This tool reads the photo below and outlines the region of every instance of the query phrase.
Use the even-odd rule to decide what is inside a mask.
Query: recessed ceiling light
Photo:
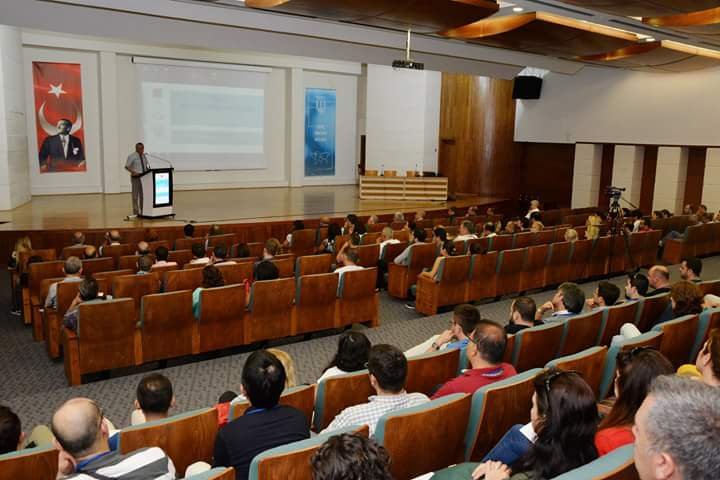
[[[520,12],[524,11],[524,8],[522,7],[514,7],[513,10],[515,12]]]
[[[654,42],[656,39],[653,37],[648,37],[644,39],[646,40],[644,41],[649,42]]]

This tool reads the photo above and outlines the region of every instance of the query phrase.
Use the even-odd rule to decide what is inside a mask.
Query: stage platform
[[[352,213],[364,216],[375,214],[390,214],[396,211],[434,210],[454,206],[463,207],[471,205],[490,206],[504,202],[503,198],[472,196],[453,201],[416,201],[360,200],[358,186],[320,186],[316,187],[237,189],[225,190],[175,191],[174,196],[176,218],[167,219],[123,221],[131,211],[131,194],[98,194],[35,196],[31,201],[11,211],[0,211],[0,226],[0,231],[7,232],[62,230],[85,230],[90,229],[175,227],[191,221],[201,224],[237,224],[285,221],[306,218],[317,218],[321,216],[340,217]]]

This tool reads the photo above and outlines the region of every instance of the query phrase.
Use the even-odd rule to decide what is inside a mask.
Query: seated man
[[[506,335],[513,335],[524,329],[543,324],[542,320],[536,320],[536,302],[530,297],[519,297],[512,302],[510,309],[510,318],[509,322],[504,328]]]
[[[537,200],[531,200],[530,205],[528,212],[525,217],[526,219],[530,220],[531,216],[535,213],[540,213],[540,202]]]
[[[592,309],[614,306],[617,302],[620,296],[620,289],[614,284],[607,281],[601,281],[593,294],[593,297],[587,300],[588,307]]]
[[[103,256],[104,252],[104,246],[109,246],[121,245],[121,241],[122,241],[120,233],[118,230],[112,230],[105,233],[105,244],[99,248],[100,256]]]
[[[269,238],[264,245],[263,251],[262,260],[272,260],[275,256],[279,254],[281,249],[281,244],[277,239],[273,238]]]
[[[390,458],[384,447],[378,444],[373,440],[357,435],[343,434],[330,437],[318,450],[311,459],[313,473],[312,480],[392,480],[392,474],[390,470]]]
[[[450,329],[443,331],[440,335],[435,335],[426,341],[406,351],[405,355],[409,357],[446,349],[461,348],[465,348],[468,344],[469,340],[468,338],[480,320],[480,314],[477,308],[468,304],[456,306],[453,313]]]
[[[380,236],[378,237],[377,242],[380,246],[380,250],[379,257],[382,258],[386,245],[400,243],[400,241],[394,238],[393,231],[391,227],[385,227],[382,231]]]
[[[470,341],[466,350],[471,369],[464,371],[462,375],[447,382],[433,395],[433,399],[456,393],[465,393],[472,394],[481,387],[511,377],[517,373],[513,365],[502,362],[507,342],[505,332],[502,326],[489,320],[480,320],[475,329],[469,336]]]
[[[367,222],[367,225],[375,225],[381,223],[378,215],[372,214],[374,215],[370,215]]]
[[[491,238],[496,236],[496,225],[491,222],[486,222],[483,226],[482,238]]]
[[[137,387],[136,394],[136,399],[134,403],[134,409],[131,416],[131,425],[137,425],[152,421],[164,419],[168,418],[170,409],[176,405],[172,384],[168,378],[163,375],[158,373],[154,373],[143,377]]]
[[[85,246],[85,236],[82,232],[78,231],[73,234],[72,242],[72,246],[77,247]]]
[[[338,256],[342,264],[342,266],[333,271],[339,275],[339,282],[345,273],[351,271],[363,270],[363,267],[356,264],[359,260],[359,256],[358,252],[356,248],[346,248],[349,244],[346,243],[343,247],[342,251]]]
[[[251,405],[242,416],[229,423],[218,432],[214,448],[214,467],[235,467],[236,480],[244,480],[248,478],[251,461],[258,454],[275,447],[309,438],[308,420],[303,413],[292,407],[278,404],[285,385],[286,375],[285,368],[275,355],[264,350],[260,350],[250,354],[243,367],[242,374],[241,393],[248,399]]]
[[[641,480],[712,480],[720,478],[720,441],[720,390],[697,381],[676,376],[661,376],[656,378],[635,416],[633,431],[635,438],[634,463]]]
[[[426,242],[425,241],[427,236],[425,230],[419,228],[415,228],[412,232],[410,243],[406,249],[402,252],[394,259],[394,263],[398,265],[409,265],[410,259],[410,252],[414,245]]]
[[[669,293],[671,288],[669,271],[667,267],[662,265],[654,265],[648,272],[648,279],[650,285],[654,290],[646,295],[648,297],[659,295],[665,293]]]
[[[567,282],[560,285],[552,299],[541,306],[537,311],[536,316],[536,320],[543,320],[543,316],[548,312],[553,312],[548,319],[548,321],[561,321],[566,318],[580,314],[584,308],[585,302],[585,296],[582,290],[575,283]]]
[[[155,263],[152,268],[159,267],[168,266],[178,266],[177,262],[169,262],[168,260],[169,256],[169,252],[167,248],[163,246],[159,246],[155,251]]]
[[[78,293],[65,314],[63,321],[64,326],[71,330],[76,331],[79,318],[79,305],[86,302],[104,301],[98,297],[99,293],[99,287],[97,282],[92,276],[88,276],[82,279],[82,283],[80,284]]]
[[[140,241],[137,245],[136,255],[147,255],[151,253],[150,248],[148,242],[144,241]]]
[[[24,438],[19,417],[9,408],[5,406],[0,406],[0,455],[16,451],[23,448]]]
[[[460,224],[459,229],[459,234],[453,239],[456,241],[465,241],[478,238],[474,231],[475,231],[475,227],[471,221],[465,220]]]
[[[52,418],[51,428],[56,440],[56,447],[60,450],[59,475],[68,479],[89,480],[102,478],[129,479],[175,479],[175,468],[170,458],[158,447],[139,449],[127,454],[121,454],[117,451],[110,450],[108,424],[104,419],[102,409],[92,400],[85,398],[74,398],[64,403],[55,413]]]
[[[403,353],[394,346],[381,344],[373,346],[370,351],[368,361],[368,368],[371,385],[378,395],[369,396],[369,403],[352,406],[345,409],[340,413],[336,417],[322,433],[329,432],[349,426],[362,425],[368,425],[370,436],[373,436],[378,420],[385,414],[398,410],[419,405],[429,401],[428,397],[421,393],[406,393],[405,388],[407,377],[407,359]]]
[[[628,278],[625,290],[626,301],[636,301],[646,296],[649,286],[648,278],[642,274],[639,273],[632,275]]]
[[[191,247],[193,257],[190,263],[193,264],[199,264],[201,265],[210,263],[210,258],[206,254],[206,250],[203,244],[199,243],[194,243]]]
[[[145,275],[150,273],[153,266],[153,262],[152,258],[148,255],[143,255],[138,258],[137,265],[138,268],[137,275]]]
[[[216,246],[215,245],[213,254],[214,260],[214,266],[231,265],[236,264],[236,262],[232,260],[227,260],[228,253],[225,244],[220,244]]]
[[[432,243],[435,244],[439,250],[442,246],[448,239],[447,231],[442,227],[437,227],[433,228],[432,235]]]
[[[193,224],[185,224],[183,228],[184,238],[186,239],[190,239],[194,238],[195,230],[195,228]]]
[[[96,247],[92,246],[93,245],[89,245],[84,248],[83,255],[84,259],[91,259],[98,258],[98,253]]]
[[[63,271],[66,277],[60,282],[78,282],[82,281],[82,262],[77,256],[71,256],[64,262]],[[45,308],[51,308],[53,309],[57,307],[57,282],[50,285],[47,296],[45,300]]]
[[[700,277],[702,270],[702,262],[699,258],[695,257],[686,257],[688,258],[683,258],[679,267],[679,272],[682,280],[689,281],[695,283],[699,283],[702,281]]]

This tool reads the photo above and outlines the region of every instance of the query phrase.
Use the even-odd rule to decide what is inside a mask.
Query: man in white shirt
[[[237,263],[231,260],[227,260],[227,247],[223,244],[219,244],[214,247],[213,258],[214,256],[214,265],[216,266],[233,265]]]
[[[125,168],[131,175],[133,213],[132,217],[136,217],[141,214],[143,199],[143,192],[142,192],[140,176],[150,169],[147,159],[144,153],[144,145],[141,143],[137,143],[135,147],[135,152],[131,153],[127,158]]]
[[[345,409],[339,414],[322,433],[329,432],[350,426],[359,425],[368,425],[371,437],[373,436],[378,420],[384,415],[391,412],[423,404],[429,401],[428,397],[421,393],[406,393],[405,388],[407,377],[407,357],[398,349],[390,345],[374,345],[369,352],[368,367],[370,382],[377,395],[370,396],[368,403],[352,406]]]
[[[70,256],[65,261],[63,268],[63,270],[65,277],[61,282],[78,282],[82,281],[82,262],[77,256]],[[57,304],[57,283],[52,283],[49,288],[45,303],[45,308],[56,308]]]
[[[530,208],[526,216],[526,217],[529,221],[533,213],[540,213],[540,209],[539,208],[540,204],[538,200],[532,200],[530,203]]]
[[[585,296],[582,290],[575,283],[567,282],[560,285],[552,299],[541,306],[536,313],[536,320],[540,321],[547,312],[553,312],[547,321],[561,321],[567,318],[580,314],[584,308],[585,302]]]
[[[496,226],[492,222],[488,222],[483,225],[482,239],[483,238],[491,238],[497,236],[496,231]]]
[[[193,264],[208,264],[211,258],[207,257],[205,247],[200,243],[194,243],[191,247],[193,258],[190,263]]]
[[[377,240],[379,247],[379,255],[381,259],[384,252],[385,247],[390,244],[396,244],[401,242],[394,238],[393,231],[391,227],[385,227],[382,231],[380,236]]]
[[[169,252],[167,248],[163,246],[159,246],[155,251],[155,255],[156,261],[152,268],[166,266],[177,266],[177,262],[169,262],[168,260],[169,256]]]
[[[466,241],[472,239],[476,239],[478,238],[474,231],[475,228],[472,222],[468,220],[464,220],[459,227],[459,235],[456,236],[454,240],[459,241]]]
[[[340,256],[343,266],[336,269],[334,273],[337,273],[339,276],[339,281],[342,280],[344,273],[351,271],[363,270],[363,267],[358,265],[359,257],[357,249],[350,247],[348,248],[344,248]]]

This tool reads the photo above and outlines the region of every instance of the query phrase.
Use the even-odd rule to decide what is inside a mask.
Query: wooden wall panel
[[[458,74],[444,74],[442,78],[440,133],[439,173],[449,178],[449,193],[454,194],[476,194],[506,197],[517,196],[517,172],[522,163],[514,140],[515,102],[512,98],[513,81]]]
[[[684,205],[691,204],[695,208],[702,203],[702,198],[704,182],[705,170],[707,151],[707,147],[689,147],[688,152],[688,162],[686,184],[684,198]]]
[[[645,215],[649,215],[653,207],[655,182],[656,176],[658,154],[659,146],[644,146],[644,156],[641,189],[639,208]]]
[[[535,143],[522,143],[522,177],[521,192],[527,199],[536,198],[540,200],[544,209],[570,208],[572,197],[575,149],[575,144]]]
[[[606,194],[607,187],[612,186],[613,168],[614,168],[615,144],[604,144],[603,147],[600,179],[598,199],[598,206],[602,208],[607,208],[609,204],[610,199]]]

